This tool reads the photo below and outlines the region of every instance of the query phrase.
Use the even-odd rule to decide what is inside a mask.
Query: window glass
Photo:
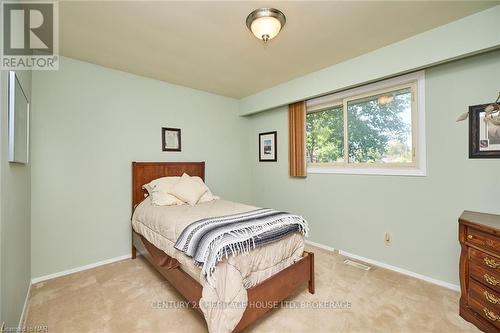
[[[306,155],[308,163],[342,163],[344,160],[344,120],[342,105],[325,110],[308,113],[306,117],[306,131],[307,135],[306,148]]]
[[[412,91],[408,88],[360,99],[347,101],[348,147],[348,153],[349,163],[413,163],[412,152]]]

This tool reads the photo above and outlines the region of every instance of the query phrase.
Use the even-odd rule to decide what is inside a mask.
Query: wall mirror
[[[8,158],[9,162],[27,164],[29,156],[29,102],[27,97],[15,72],[10,70],[9,75],[9,81],[8,106],[9,110],[8,117],[8,133],[9,137],[8,142]]]

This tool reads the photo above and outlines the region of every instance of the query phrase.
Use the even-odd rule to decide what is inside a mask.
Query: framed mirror
[[[8,106],[9,110],[8,115],[8,158],[9,162],[27,164],[29,157],[29,102],[25,92],[22,87],[14,71],[9,71],[8,100]]]

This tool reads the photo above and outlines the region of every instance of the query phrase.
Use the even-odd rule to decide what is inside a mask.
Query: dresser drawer
[[[471,300],[476,300],[478,303],[483,304],[489,308],[489,309],[493,310],[498,314],[500,314],[500,294],[492,289],[488,288],[472,279],[469,279],[468,301],[470,304]]]
[[[487,250],[497,253],[500,251],[500,240],[496,237],[492,235],[487,234],[477,230],[469,228],[467,231],[466,241],[476,246],[481,247]]]
[[[476,298],[475,294],[469,293],[468,306],[475,312],[487,321],[498,329],[500,329],[500,313],[498,310],[498,305],[495,305],[490,302],[484,297],[480,297]],[[479,289],[482,286],[478,284],[473,284],[473,282],[471,279],[471,286],[475,286]],[[482,290],[485,291],[484,287]],[[472,292],[472,290],[469,291]]]
[[[500,333],[500,215],[488,214],[468,211],[464,211],[459,218],[459,240],[461,245],[460,266],[460,283],[461,287],[460,308],[460,316],[472,323],[484,333]]]
[[[470,262],[469,265],[469,272],[470,276],[474,278],[475,280],[480,282],[484,285],[492,289],[497,292],[500,292],[500,274],[484,268],[476,263]]]
[[[481,251],[474,248],[468,247],[468,257],[470,261],[489,270],[493,272],[497,272],[497,274],[500,274],[500,259],[494,256],[485,253]]]

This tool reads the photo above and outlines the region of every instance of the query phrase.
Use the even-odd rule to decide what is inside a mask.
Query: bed
[[[205,182],[205,162],[132,162],[132,207],[133,213],[132,225],[132,258],[135,259],[137,255],[142,255],[171,285],[177,289],[195,310],[202,312],[200,300],[210,294],[210,290],[203,281],[198,278],[196,268],[186,260],[181,252],[169,249],[168,238],[176,238],[175,232],[171,237],[158,236],[147,227],[138,227],[140,220],[150,212],[147,193],[142,186],[155,179],[170,176],[182,176],[185,172],[191,176],[198,176]],[[289,251],[300,251],[293,259],[283,263],[282,267],[274,268],[278,271],[269,276],[253,277],[250,281],[244,280],[247,301],[244,309],[240,310],[237,323],[232,326],[235,333],[242,330],[275,306],[262,306],[262,304],[276,304],[307,286],[310,293],[314,293],[314,254],[297,247],[293,236],[254,250],[256,256],[266,253],[278,252],[276,247],[282,247]],[[246,210],[244,204],[232,203],[222,200],[217,201],[200,207],[178,207],[168,210],[171,218],[181,225],[176,228],[182,229],[182,220],[188,220],[182,215],[188,213],[194,216],[200,213],[201,209],[211,209],[215,212],[221,209]],[[219,274],[229,274],[231,270],[220,269],[225,261],[218,264]],[[247,265],[244,258],[235,258],[235,265]],[[225,276],[225,282],[230,284],[234,276]],[[225,330],[212,327],[212,331]],[[157,207],[154,214],[158,214],[159,209]],[[230,311],[225,309],[222,313]]]

